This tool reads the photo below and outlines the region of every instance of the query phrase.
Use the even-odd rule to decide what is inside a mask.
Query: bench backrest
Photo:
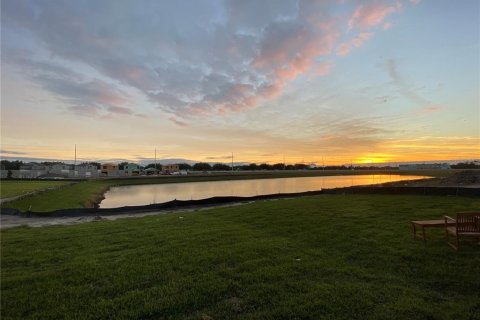
[[[456,214],[456,224],[457,232],[466,233],[480,233],[480,212],[461,212]]]

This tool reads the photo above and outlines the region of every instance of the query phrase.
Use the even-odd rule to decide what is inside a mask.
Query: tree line
[[[356,169],[354,170],[398,169],[398,167],[393,167],[389,166],[385,167],[371,166],[348,166],[344,165],[330,166],[311,168],[305,164],[285,164],[281,163],[271,164],[264,163],[260,164],[250,163],[251,164],[235,165],[234,170],[250,171],[263,170],[305,170],[309,169],[314,170],[343,170]],[[229,171],[233,169],[229,164],[219,163],[212,164],[204,162],[200,162],[195,164],[181,163],[179,165],[179,170],[194,171]],[[21,166],[27,164],[22,161],[16,160],[1,160],[1,170],[19,170]],[[475,162],[463,162],[457,164],[451,165],[451,169],[480,169],[480,164],[476,164]],[[143,167],[139,166],[144,169],[151,168],[155,168],[162,169],[160,164],[151,163]],[[100,169],[101,165],[99,162],[83,162],[79,165],[92,165]],[[39,165],[50,165],[61,164],[66,165],[62,162],[40,162]],[[118,169],[123,170],[128,163],[129,162],[121,162]]]

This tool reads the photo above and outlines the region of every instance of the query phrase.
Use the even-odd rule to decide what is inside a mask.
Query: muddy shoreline
[[[80,223],[140,217],[178,212],[190,212],[222,207],[228,207],[250,203],[257,201],[276,200],[318,195],[345,194],[395,194],[451,196],[480,197],[480,184],[456,185],[442,185],[433,179],[418,180],[395,182],[376,185],[360,186],[319,190],[299,193],[276,194],[248,197],[216,197],[199,200],[188,200],[184,201],[176,200],[157,204],[104,209],[92,208],[66,209],[49,212],[23,212],[13,209],[2,208],[0,228],[5,229],[21,226],[38,227],[57,225],[68,225]]]

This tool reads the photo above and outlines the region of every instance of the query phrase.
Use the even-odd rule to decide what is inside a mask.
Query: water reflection
[[[421,176],[389,175],[353,175],[348,176],[303,177],[293,178],[260,179],[248,180],[217,181],[201,182],[177,183],[150,185],[142,185],[113,187],[105,194],[105,198],[100,205],[101,208],[109,208],[136,205],[145,205],[170,201],[175,199],[180,200],[195,200],[208,198],[216,196],[252,196],[269,194],[301,192],[319,190],[326,188],[346,187],[350,186],[374,184],[405,180],[421,179],[427,177]]]

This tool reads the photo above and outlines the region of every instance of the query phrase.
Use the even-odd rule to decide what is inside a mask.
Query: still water
[[[145,205],[170,201],[175,199],[180,200],[196,200],[208,198],[216,196],[251,196],[282,193],[290,193],[312,191],[328,188],[345,187],[361,185],[376,184],[396,181],[429,178],[422,176],[392,175],[354,175],[348,176],[305,177],[243,180],[197,182],[125,186],[111,188],[105,195],[105,199],[100,204],[100,208],[110,208],[126,206]]]

